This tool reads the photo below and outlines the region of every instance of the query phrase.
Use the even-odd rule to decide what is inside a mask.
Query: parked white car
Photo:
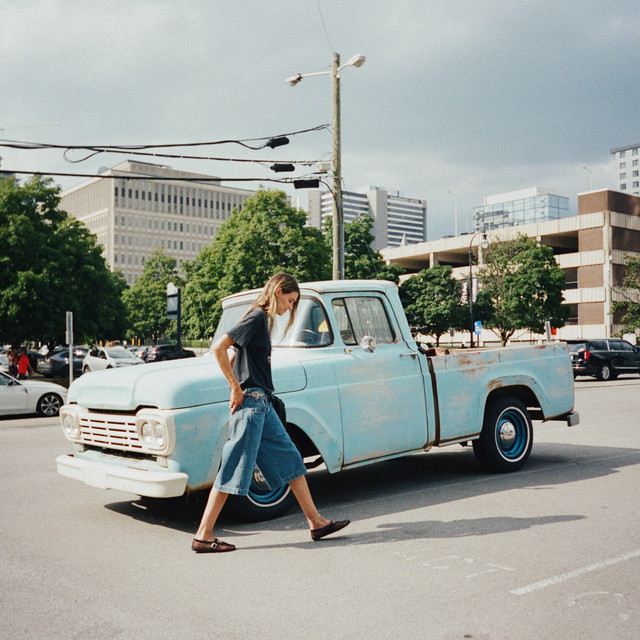
[[[99,370],[123,367],[135,365],[143,364],[143,361],[134,355],[129,350],[122,346],[106,347],[96,346],[91,349],[84,359],[82,369],[83,373]]]
[[[53,417],[58,415],[60,407],[66,402],[67,391],[65,387],[52,383],[33,380],[18,380],[0,371],[0,414],[5,415],[37,413],[46,417]]]

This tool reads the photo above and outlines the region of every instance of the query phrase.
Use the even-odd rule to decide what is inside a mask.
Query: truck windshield
[[[332,332],[323,307],[318,301],[311,298],[302,297],[300,301],[293,325],[284,334],[289,318],[289,313],[276,317],[271,337],[273,347],[287,347],[308,348],[328,346],[333,342]],[[238,322],[249,307],[251,303],[244,303],[225,308],[214,337],[214,342],[221,335],[228,332]]]

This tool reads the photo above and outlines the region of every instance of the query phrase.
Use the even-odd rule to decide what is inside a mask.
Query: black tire
[[[530,455],[533,443],[533,429],[531,420],[525,405],[518,399],[512,396],[503,396],[491,401],[486,408],[482,431],[479,439],[473,442],[474,453],[479,463],[487,470],[491,472],[503,473],[516,471],[523,467]]]
[[[83,371],[83,373],[87,373],[91,371],[92,370],[88,367],[90,366],[84,366]]]
[[[62,399],[59,395],[50,392],[43,395],[39,400],[37,406],[37,413],[42,416],[47,417],[53,417],[57,416],[62,405]]]
[[[232,509],[239,518],[248,522],[255,522],[273,519],[281,516],[288,512],[291,507],[295,502],[295,498],[289,486],[285,485],[275,490],[269,489],[257,467],[253,477],[248,496],[231,496],[229,502]]]
[[[612,379],[612,371],[611,367],[607,364],[602,364],[596,375],[597,379],[601,381],[607,381]]]

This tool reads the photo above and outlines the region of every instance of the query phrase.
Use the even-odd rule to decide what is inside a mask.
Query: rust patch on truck
[[[488,390],[491,391],[501,388],[506,385],[503,384],[503,380],[499,379],[495,379],[491,381],[490,381],[488,385]]]

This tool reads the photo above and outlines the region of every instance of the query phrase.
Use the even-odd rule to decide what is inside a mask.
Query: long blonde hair
[[[271,277],[267,282],[257,300],[251,306],[248,311],[259,307],[264,311],[268,319],[269,331],[271,332],[277,312],[277,306],[276,289],[281,288],[283,293],[300,293],[299,285],[295,277],[290,274],[285,272],[281,272]],[[299,294],[290,313],[288,322],[284,333],[286,333],[294,321],[300,298]]]

